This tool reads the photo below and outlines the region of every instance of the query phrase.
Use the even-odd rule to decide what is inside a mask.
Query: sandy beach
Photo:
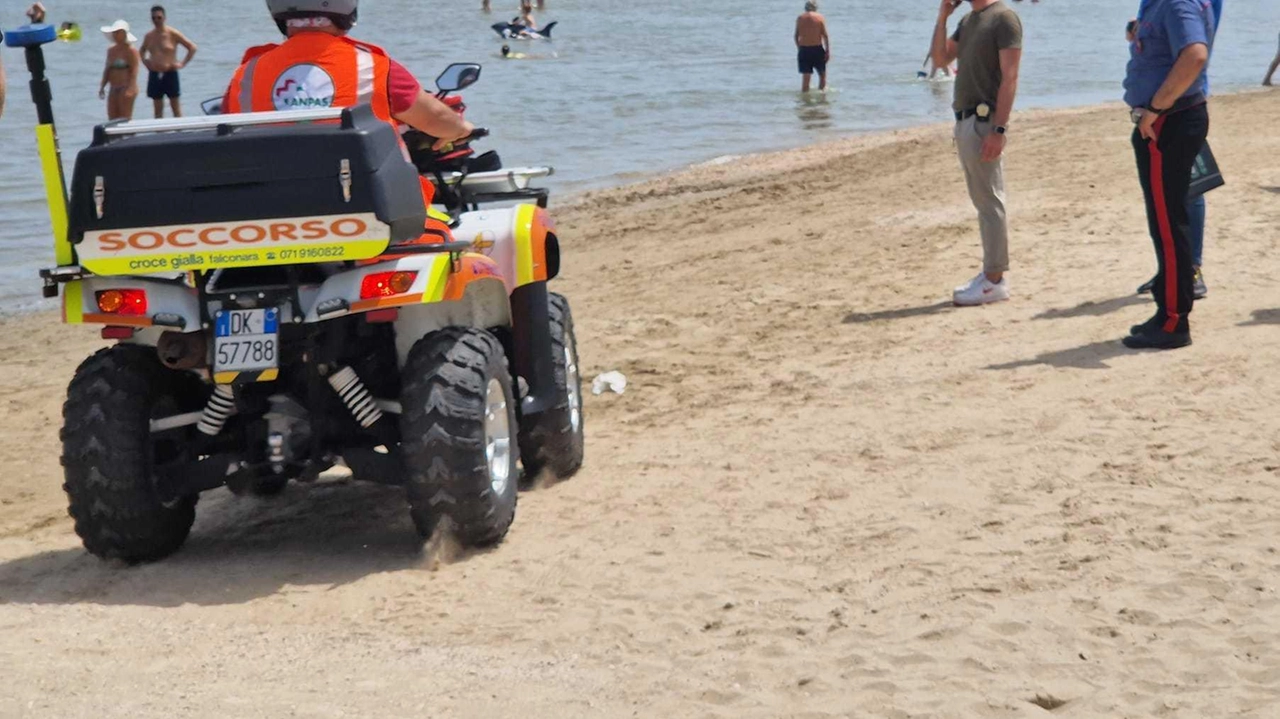
[[[189,544],[170,560],[136,569],[102,563],[83,552],[67,518],[58,461],[61,401],[75,365],[101,343],[92,329],[61,326],[49,313],[0,322],[0,388],[6,407],[0,457],[0,716],[7,717],[953,717],[1274,717],[1280,715],[1280,217],[1280,92],[1215,98],[1210,139],[1229,184],[1210,195],[1205,273],[1211,292],[1192,314],[1194,346],[1162,355],[1125,351],[1118,340],[1153,307],[1133,291],[1155,268],[1122,106],[1016,115],[1008,151],[1014,301],[978,309],[952,309],[949,290],[977,271],[981,248],[947,125],[862,137],[793,152],[755,156],[580,197],[558,212],[567,257],[559,289],[572,299],[586,377],[617,368],[631,380],[626,393],[587,399],[588,465],[576,479],[524,493],[512,535],[488,553],[420,552],[399,490],[331,480],[268,500],[206,494]]]

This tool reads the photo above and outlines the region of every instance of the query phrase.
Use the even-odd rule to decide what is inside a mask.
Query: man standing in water
[[[998,0],[971,0],[972,12],[961,20],[954,34],[947,37],[947,21],[963,0],[942,0],[931,49],[935,67],[944,67],[959,59],[960,68],[954,88],[955,142],[971,199],[978,212],[983,248],[983,269],[970,282],[953,290],[953,302],[959,306],[972,306],[1007,300],[1010,296],[1009,284],[1005,274],[1009,268],[1009,235],[1006,217],[1002,154],[1018,84],[1022,42],[1022,26],[1016,13]]]
[[[151,17],[154,27],[144,38],[141,48],[143,63],[149,71],[147,96],[153,100],[155,117],[163,118],[164,98],[168,98],[174,117],[181,117],[179,71],[187,66],[196,53],[196,45],[187,39],[182,33],[166,24],[166,10],[161,6],[157,5],[151,8]],[[177,46],[186,48],[186,58],[181,62],[177,61]]]
[[[809,92],[812,73],[818,72],[820,80],[819,89],[825,91],[827,85],[826,74],[826,66],[830,59],[830,42],[824,17],[817,12],[818,4],[815,0],[811,0],[805,3],[805,12],[797,18],[795,33],[795,42],[797,46],[799,71],[803,75],[802,92]]]

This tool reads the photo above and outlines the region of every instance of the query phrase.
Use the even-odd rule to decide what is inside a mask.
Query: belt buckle
[[[989,119],[991,114],[991,106],[986,103],[981,103],[976,107],[974,112],[979,119],[985,121]]]
[[[1132,123],[1136,125],[1141,123],[1142,118],[1146,112],[1144,108],[1131,108],[1131,112],[1130,115]]]

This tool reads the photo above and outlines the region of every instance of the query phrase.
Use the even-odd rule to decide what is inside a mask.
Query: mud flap
[[[511,297],[513,354],[513,368],[516,375],[525,381],[527,390],[520,402],[520,413],[525,416],[539,414],[556,405],[556,390],[552,341],[550,331],[549,300],[546,282],[534,282],[516,288]]]

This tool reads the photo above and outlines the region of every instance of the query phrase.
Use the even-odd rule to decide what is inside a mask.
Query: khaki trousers
[[[1003,156],[994,162],[983,162],[981,158],[983,140],[994,131],[991,122],[978,122],[977,116],[973,116],[957,123],[954,132],[955,143],[971,199],[978,212],[984,255],[984,271],[988,273],[1003,273],[1009,270],[1008,238],[1003,171]]]

